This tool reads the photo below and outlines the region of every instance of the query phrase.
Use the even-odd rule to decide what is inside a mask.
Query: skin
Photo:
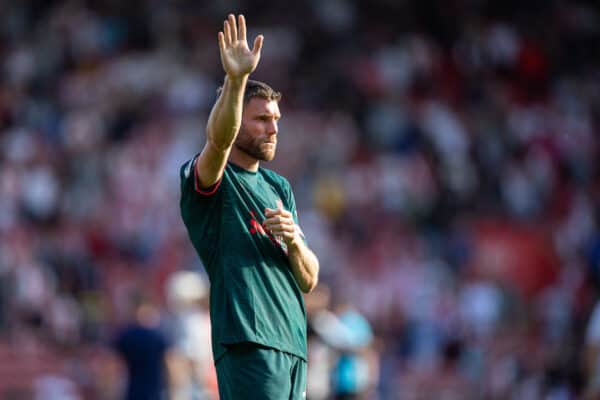
[[[274,158],[277,144],[278,122],[281,116],[277,102],[259,98],[253,98],[244,104],[243,97],[248,77],[256,68],[259,62],[264,38],[261,34],[255,39],[252,50],[249,49],[246,38],[246,23],[243,15],[236,17],[230,14],[224,23],[223,31],[218,33],[218,40],[222,65],[226,75],[222,91],[211,112],[207,126],[207,141],[196,163],[196,170],[199,183],[204,188],[211,187],[221,179],[228,160],[237,165],[250,171],[258,171],[260,161],[269,161]],[[306,293],[312,292],[318,281],[319,263],[317,258],[304,242],[290,212],[279,202],[277,209],[266,209],[263,227],[273,235],[283,240],[287,247],[290,268],[300,289]]]
[[[230,161],[247,169],[252,171],[256,171],[259,165],[259,161],[270,161],[274,158],[276,150],[278,129],[278,121],[281,117],[277,102],[254,97],[244,107],[241,127],[231,152]]]

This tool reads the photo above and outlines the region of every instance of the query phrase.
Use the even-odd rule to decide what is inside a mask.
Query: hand
[[[266,218],[263,223],[263,227],[266,231],[271,233],[276,239],[283,239],[286,245],[290,246],[297,238],[298,232],[297,234],[296,226],[291,213],[283,208],[284,207],[280,199],[277,203],[278,209],[271,209],[267,208],[265,211],[265,216]]]
[[[246,27],[244,15],[238,15],[238,20],[239,30],[236,24],[236,20],[233,14],[229,14],[228,18],[224,23],[224,27],[223,31],[218,33],[218,37],[221,59],[223,67],[228,77],[234,79],[241,78],[248,75],[254,71],[259,61],[264,37],[260,35],[255,39],[252,51],[249,49],[246,38]]]

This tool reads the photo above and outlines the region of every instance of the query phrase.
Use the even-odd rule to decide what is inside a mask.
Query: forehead
[[[259,115],[263,114],[280,116],[280,112],[277,101],[273,100],[267,100],[262,98],[252,97],[244,107],[244,113],[251,115]]]

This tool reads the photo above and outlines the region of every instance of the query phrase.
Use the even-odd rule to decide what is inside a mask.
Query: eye
[[[263,115],[257,117],[257,120],[264,122],[268,122],[273,121],[278,122],[281,117],[281,116]]]

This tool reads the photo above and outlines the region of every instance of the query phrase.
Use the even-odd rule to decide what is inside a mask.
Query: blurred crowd
[[[290,3],[261,0],[207,2],[179,0],[24,0],[0,3],[0,365],[0,398],[116,399],[127,384],[127,360],[117,339],[133,322],[159,335],[152,347],[165,362],[170,398],[215,399],[215,383],[210,360],[203,269],[187,238],[179,213],[179,167],[202,149],[206,119],[223,79],[216,37],[228,12],[245,13],[251,40],[260,32],[265,36],[262,58],[253,78],[266,81],[283,94],[277,159],[265,166],[285,175],[294,187],[301,226],[321,262],[320,287],[306,298],[310,330],[309,399],[549,399],[600,398],[600,306],[595,309],[600,281],[600,10],[594,1],[412,1],[308,0]],[[194,274],[180,283],[177,270]],[[21,380],[10,373],[22,367]]]

